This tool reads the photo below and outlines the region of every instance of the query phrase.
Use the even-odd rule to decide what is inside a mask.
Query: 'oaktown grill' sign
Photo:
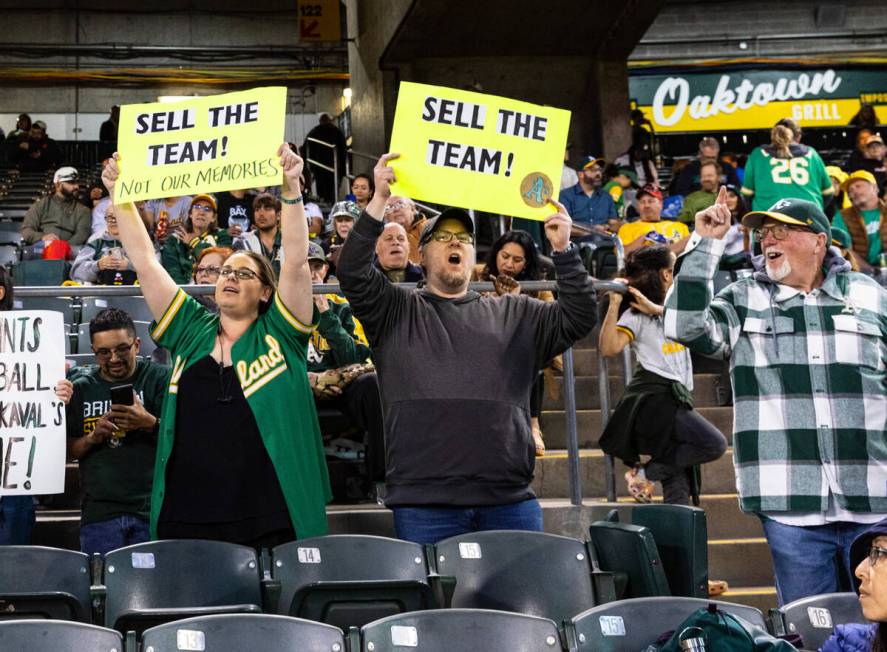
[[[882,70],[838,69],[831,68],[805,71],[768,69],[756,71],[740,71],[717,73],[646,74],[641,70],[630,71],[630,96],[652,123],[657,133],[768,129],[782,117],[793,117],[806,127],[825,126],[847,126],[863,102],[875,104],[880,123],[887,123],[887,77]]]

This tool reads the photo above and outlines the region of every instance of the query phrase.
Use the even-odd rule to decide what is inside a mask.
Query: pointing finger
[[[715,201],[715,205],[726,205],[727,197],[727,191],[726,186],[721,186],[718,196]]]
[[[399,158],[400,154],[398,153],[387,153],[382,155],[379,161],[379,165],[386,165],[389,161],[394,159]]]

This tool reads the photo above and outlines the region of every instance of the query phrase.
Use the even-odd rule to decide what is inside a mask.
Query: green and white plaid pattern
[[[693,236],[666,301],[665,334],[701,354],[729,359],[734,393],[734,461],[743,512],[826,512],[830,491],[840,506],[854,512],[887,512],[887,292],[869,277],[848,271],[845,263],[833,266],[822,287],[806,295],[785,286],[774,284],[761,274],[733,283],[712,299],[714,277],[724,249],[724,241]]]

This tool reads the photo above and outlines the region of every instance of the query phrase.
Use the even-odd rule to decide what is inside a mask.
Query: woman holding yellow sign
[[[304,161],[284,144],[278,150],[283,174],[281,225],[283,260],[278,287],[268,261],[253,252],[238,251],[224,261],[214,295],[220,314],[214,315],[182,291],[155,258],[151,241],[132,205],[115,206],[121,238],[137,272],[144,297],[156,320],[151,336],[170,350],[174,365],[160,420],[150,519],[152,537],[216,539],[258,547],[271,547],[290,540],[327,533],[325,503],[331,498],[319,428],[306,373],[307,346],[316,320],[307,255],[308,233],[299,180]],[[103,172],[103,179],[111,194],[119,173],[116,153]]]

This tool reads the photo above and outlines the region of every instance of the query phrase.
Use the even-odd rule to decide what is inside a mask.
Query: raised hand
[[[721,186],[719,193],[713,205],[697,213],[695,217],[695,230],[701,237],[712,237],[716,239],[722,239],[730,228],[731,224],[731,214],[727,204],[727,191],[725,186]]]
[[[280,157],[280,164],[284,173],[283,190],[290,193],[297,194],[301,193],[301,182],[300,180],[304,166],[304,161],[298,154],[293,151],[288,143],[284,143],[280,145],[277,153]]]
[[[400,157],[400,153],[385,153],[378,161],[373,170],[375,188],[374,197],[379,196],[386,200],[391,196],[390,184],[396,182],[395,174],[393,169],[389,164],[390,161]]]
[[[111,197],[113,203],[114,191],[114,187],[119,174],[119,165],[118,167],[119,154],[115,151],[111,158],[108,159],[103,169],[101,177],[103,182]]]
[[[560,252],[565,250],[569,244],[572,221],[564,205],[550,197],[549,202],[557,208],[557,212],[545,218],[544,225],[546,236],[550,244],[553,252]]]
[[[662,315],[664,311],[663,306],[656,304],[651,301],[637,289],[629,286],[628,291],[632,296],[632,302],[629,306],[638,311],[651,316]]]

